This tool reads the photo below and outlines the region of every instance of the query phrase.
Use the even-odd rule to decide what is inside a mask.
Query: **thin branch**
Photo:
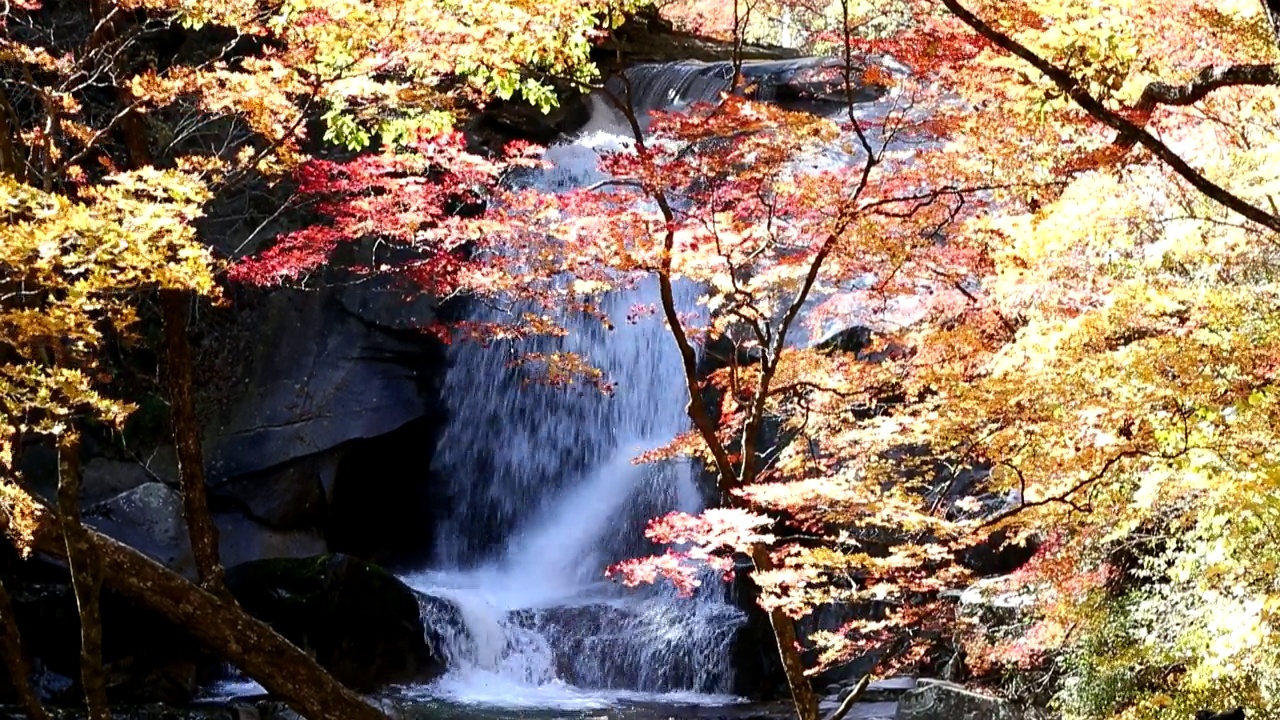
[[[854,704],[861,698],[870,682],[872,675],[869,673],[863,676],[835,711],[833,711],[825,720],[842,720],[848,713],[852,709]]]
[[[1152,82],[1146,86],[1135,107],[1138,112],[1149,112],[1159,105],[1187,106],[1196,103],[1217,89],[1233,86],[1271,86],[1280,85],[1280,65],[1266,64],[1240,64],[1228,66],[1211,66],[1203,68],[1194,79],[1182,84],[1162,82]]]

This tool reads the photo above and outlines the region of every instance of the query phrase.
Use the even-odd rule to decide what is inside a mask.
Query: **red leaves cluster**
[[[859,51],[874,54],[886,54],[910,67],[915,74],[922,76],[957,67],[971,61],[991,45],[965,25],[950,17],[943,18],[929,17],[922,20],[911,32],[897,33],[878,39],[852,39],[851,45]]]
[[[421,287],[442,296],[461,287],[465,244],[482,239],[468,206],[480,204],[503,167],[467,152],[464,138],[459,132],[425,138],[403,153],[365,154],[345,163],[312,159],[294,172],[298,192],[305,202],[312,202],[324,221],[280,236],[272,247],[258,255],[239,261],[229,273],[232,280],[259,285],[275,285],[300,279],[326,263],[339,244],[367,239],[383,240],[413,251],[416,260],[400,264],[396,269]]]
[[[707,566],[719,571],[726,580],[731,579],[733,570],[733,553],[747,553],[756,543],[772,544],[776,539],[770,534],[761,532],[761,528],[773,523],[769,518],[737,508],[713,508],[695,516],[684,513],[672,513],[652,521],[645,534],[653,542],[677,546],[661,555],[626,560],[609,568],[606,575],[618,578],[627,586],[652,583],[664,578],[671,582],[682,595],[691,595],[701,583],[699,577]]]

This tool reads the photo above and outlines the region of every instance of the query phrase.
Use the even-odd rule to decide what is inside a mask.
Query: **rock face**
[[[921,680],[918,687],[902,695],[899,700],[895,720],[1024,720],[1032,715],[1006,701],[977,693],[955,684],[932,680]]]
[[[302,560],[279,559],[250,562],[231,568],[227,574],[228,587],[247,612],[263,620],[296,645],[315,655],[316,660],[339,680],[359,692],[370,692],[388,684],[430,682],[446,670],[442,649],[428,644],[417,594],[385,570],[346,555],[329,555]]]
[[[211,484],[216,488],[228,480],[324,452],[352,441],[380,436],[428,413],[432,408],[422,391],[422,383],[430,383],[437,346],[431,339],[388,325],[386,303],[403,297],[388,290],[386,300],[344,297],[338,291],[279,291],[268,295],[255,318],[249,319],[259,337],[243,389],[214,425],[206,441],[206,460]],[[430,322],[426,309],[406,304],[395,323]]]
[[[426,294],[394,286],[390,280],[372,280],[355,287],[306,292],[288,290],[272,292],[241,323],[258,334],[243,382],[210,427],[205,441],[207,474],[216,509],[240,515],[238,526],[270,528],[272,535],[232,545],[237,554],[224,563],[282,556],[295,557],[333,551],[352,552],[368,558],[397,560],[422,557],[435,511],[429,497],[431,455],[445,416],[439,401],[439,384],[445,363],[442,344],[421,329],[435,321],[436,302]],[[373,262],[373,255],[351,261]]]

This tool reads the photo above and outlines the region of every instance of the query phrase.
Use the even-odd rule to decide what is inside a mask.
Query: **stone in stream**
[[[444,673],[447,665],[441,648],[429,641],[422,615],[421,596],[384,569],[341,554],[304,559],[277,559],[253,561],[231,568],[227,573],[227,586],[246,611],[265,622],[296,645],[315,655],[316,660],[340,681],[358,692],[371,692],[389,684],[430,682]]]

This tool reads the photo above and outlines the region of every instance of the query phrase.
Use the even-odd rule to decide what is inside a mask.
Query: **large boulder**
[[[920,680],[917,688],[907,692],[899,698],[895,720],[1025,720],[1038,715],[1002,699],[978,693],[957,684],[934,680]]]
[[[340,681],[359,692],[371,692],[389,684],[430,682],[445,672],[446,662],[442,648],[432,646],[428,641],[421,614],[421,600],[415,592],[387,571],[344,554],[302,559],[261,560],[239,565],[227,571],[227,586],[246,611],[271,625],[275,630],[306,651]]]
[[[206,445],[206,460],[210,482],[217,489],[229,479],[262,471],[323,452],[354,440],[380,436],[436,410],[423,388],[432,385],[440,362],[439,342],[406,327],[422,327],[432,320],[427,304],[405,302],[404,294],[387,289],[375,297],[355,297],[328,290],[309,292],[286,290],[269,294],[247,322],[253,324],[258,337],[243,386],[209,430]],[[402,316],[389,312],[388,305],[400,300]]]

